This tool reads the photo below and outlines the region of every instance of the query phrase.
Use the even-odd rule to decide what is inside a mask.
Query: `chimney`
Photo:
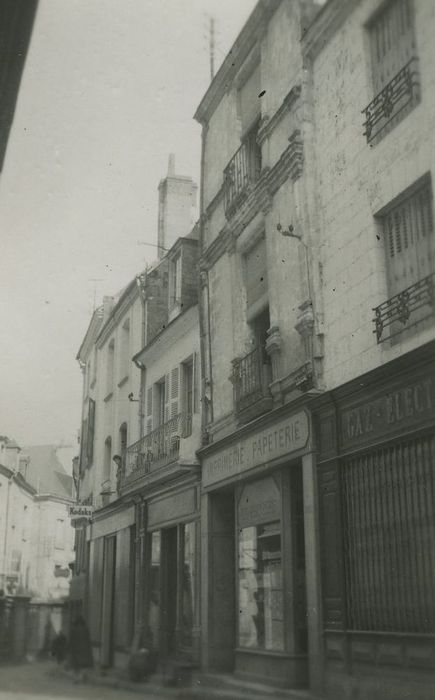
[[[21,449],[16,442],[5,437],[6,438],[1,438],[1,463],[5,466],[14,471],[17,471],[19,467],[19,454],[21,451]]]
[[[159,184],[158,233],[159,258],[165,254],[166,250],[170,249],[178,238],[187,236],[190,232],[194,221],[194,210],[196,203],[197,186],[189,176],[175,175],[175,154],[169,154],[167,178],[162,179]]]

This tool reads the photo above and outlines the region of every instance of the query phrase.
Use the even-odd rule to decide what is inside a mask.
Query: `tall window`
[[[95,422],[95,405],[96,407],[95,400],[89,399],[88,413],[87,430],[86,452],[87,454],[87,466],[91,465],[93,460],[94,444]]]
[[[366,129],[367,141],[371,140],[388,125],[393,126],[416,104],[419,98],[419,86],[412,0],[391,0],[383,5],[368,25],[371,55],[372,76],[374,99],[364,111],[366,116]]]
[[[115,345],[115,340],[113,338],[109,343],[107,349],[107,363],[106,386],[106,395],[110,394],[113,390],[114,374]]]
[[[123,469],[126,465],[127,446],[128,432],[127,423],[124,422],[121,426],[119,432],[119,446]]]
[[[390,0],[373,19],[369,26],[371,49],[372,71],[374,88],[376,93],[380,91],[400,70],[413,56],[415,49],[414,24],[411,0]]]
[[[378,342],[388,336],[385,331],[389,326],[389,337],[395,336],[407,326],[413,325],[429,316],[431,312],[431,290],[434,278],[435,244],[433,217],[433,199],[430,179],[425,177],[406,191],[378,216],[384,240],[389,300],[377,307],[375,318]]]
[[[264,235],[244,255],[244,270],[248,309],[255,304],[258,304],[267,299],[268,289],[267,263],[266,248],[266,241]]]
[[[112,440],[110,436],[105,439],[104,456],[104,463],[103,482],[110,481],[111,476],[112,462]]]
[[[128,318],[124,323],[121,329],[120,356],[119,379],[121,381],[127,377],[129,372],[130,360],[130,321]]]
[[[181,303],[181,286],[182,282],[181,269],[181,252],[170,262],[170,278],[169,282],[170,288],[170,307],[172,308]]]

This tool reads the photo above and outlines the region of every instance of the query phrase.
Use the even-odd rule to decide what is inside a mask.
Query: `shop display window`
[[[244,648],[254,648],[268,650],[284,650],[284,615],[283,582],[280,520],[268,523],[239,529],[238,558],[239,609],[238,626],[239,647]]]
[[[181,642],[183,646],[191,647],[192,643],[192,633],[194,614],[194,608],[196,581],[196,552],[195,523],[188,523],[182,527],[183,548],[182,569],[182,592],[181,603],[182,607],[181,614]]]
[[[152,635],[154,648],[159,648],[159,642],[160,617],[161,597],[161,531],[151,533],[151,555],[150,578],[149,616],[149,627]]]

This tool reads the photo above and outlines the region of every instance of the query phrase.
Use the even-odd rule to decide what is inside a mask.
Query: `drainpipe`
[[[202,418],[203,440],[204,442],[207,419],[213,420],[213,389],[211,355],[210,322],[209,283],[208,271],[205,270],[200,272],[199,287],[199,319],[201,346],[201,370],[203,386],[202,387]],[[203,253],[204,228],[206,217],[204,210],[204,182],[205,160],[205,147],[208,125],[202,123],[201,152],[200,195],[199,239],[200,255]],[[206,403],[208,400],[210,404],[210,410],[208,413]],[[207,395],[207,382],[209,390]],[[205,316],[207,320],[205,324]]]

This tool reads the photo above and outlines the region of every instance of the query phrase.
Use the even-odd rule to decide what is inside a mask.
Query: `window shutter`
[[[197,397],[198,383],[198,379],[197,375],[198,371],[198,353],[194,351],[193,355],[192,384],[192,397],[193,413],[198,413],[198,401]]]
[[[147,403],[146,407],[147,421],[147,434],[152,433],[153,425],[153,385],[147,389]]]
[[[247,302],[249,306],[260,299],[268,291],[266,248],[266,242],[264,236],[245,254],[245,270],[246,280]]]
[[[375,93],[379,92],[406,64],[412,58],[414,51],[414,33],[412,9],[409,0],[391,0],[383,10],[375,17],[370,29],[373,79]]]
[[[239,94],[240,116],[242,124],[242,131],[246,131],[260,115],[260,101],[259,94],[261,90],[260,79],[260,66],[258,65],[245,82],[239,89]]]
[[[179,366],[173,368],[171,373],[170,410],[170,418],[175,417],[179,412]]]
[[[165,422],[169,421],[170,415],[170,374],[166,374],[168,375],[165,375],[165,405],[164,414]]]
[[[95,419],[95,401],[89,398],[88,418],[87,439],[87,443],[86,447],[87,455],[88,467],[92,464],[93,459],[94,443]]]

